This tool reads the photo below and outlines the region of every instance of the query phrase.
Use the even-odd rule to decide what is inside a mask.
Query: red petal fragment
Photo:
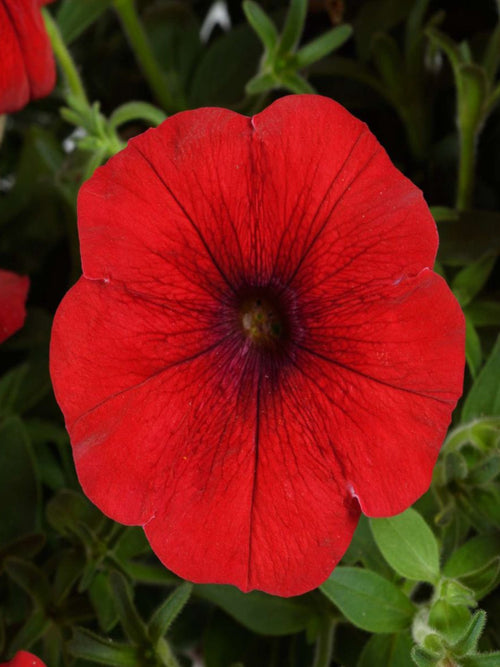
[[[4,663],[0,663],[0,667],[46,667],[44,663],[38,658],[34,655],[26,651],[18,651],[14,657],[9,661]]]
[[[0,344],[23,326],[26,315],[25,304],[29,287],[29,278],[7,271],[0,270]]]
[[[2,66],[0,70],[0,113],[9,113],[19,110],[31,100],[46,96],[51,92],[55,84],[55,65],[50,43],[41,13],[39,0],[0,0],[0,39],[2,59]]]

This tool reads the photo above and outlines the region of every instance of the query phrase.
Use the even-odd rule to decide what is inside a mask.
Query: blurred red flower
[[[25,304],[30,281],[27,277],[18,275],[9,271],[0,270],[0,343],[2,342],[22,327],[26,316]]]
[[[4,663],[0,663],[0,667],[46,667],[44,663],[38,658],[34,655],[28,652],[24,651],[20,651],[9,661]]]
[[[79,197],[79,227],[84,275],[65,297],[56,316],[51,347],[51,371],[56,394],[70,432],[78,475],[85,492],[107,515],[125,524],[142,524],[153,549],[166,566],[189,581],[231,583],[246,591],[255,588],[284,596],[302,593],[319,585],[330,573],[349,544],[361,510],[371,516],[393,515],[405,509],[428,488],[436,458],[462,385],[464,358],[464,319],[444,280],[432,272],[437,246],[437,229],[419,190],[396,169],[367,127],[333,101],[317,96],[291,96],[279,100],[251,119],[227,110],[210,108],[180,113],[134,140],[84,184]]]
[[[50,43],[45,28],[40,9],[42,5],[47,4],[53,0],[0,0],[0,114],[9,113],[19,110],[31,100],[40,98],[49,94],[55,85],[55,65]]]

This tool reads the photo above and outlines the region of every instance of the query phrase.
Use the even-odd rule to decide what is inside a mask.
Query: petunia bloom
[[[15,112],[22,108],[30,101],[48,95],[54,87],[56,77],[54,60],[50,43],[39,8],[53,0],[0,0],[0,114]]]
[[[34,655],[26,651],[18,651],[14,657],[9,661],[4,663],[0,663],[0,667],[45,667],[45,663],[44,663],[38,658]]]
[[[78,205],[83,276],[64,298],[55,319],[51,348],[51,371],[57,399],[66,418],[79,478],[85,493],[105,514],[122,523],[143,525],[152,548],[167,567],[193,582],[225,583],[285,596],[306,592],[325,580],[348,547],[361,510],[370,516],[391,516],[407,508],[428,488],[433,467],[462,386],[465,321],[444,279],[432,272],[438,241],[435,225],[420,191],[396,169],[367,127],[330,99],[307,95],[282,98],[251,119],[216,107],[180,113],[131,141],[81,188]]]
[[[2,342],[22,327],[26,316],[25,304],[30,281],[27,277],[18,275],[9,271],[0,270],[0,343]]]

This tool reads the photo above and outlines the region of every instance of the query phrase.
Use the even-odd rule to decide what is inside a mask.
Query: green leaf
[[[362,629],[374,633],[388,633],[401,631],[409,627],[415,612],[415,608],[408,598],[392,583],[373,572],[359,568],[343,567],[337,567],[327,581],[320,586],[320,590],[336,605],[353,624]]]
[[[260,634],[278,636],[300,632],[306,628],[313,619],[317,618],[317,611],[309,605],[305,598],[279,598],[257,591],[243,593],[234,587],[225,585],[196,585],[194,591],[197,595],[214,603],[220,607],[227,613],[252,631]]]
[[[415,664],[419,667],[437,667],[438,662],[435,657],[430,653],[418,646],[414,646],[411,652],[411,656]]]
[[[45,634],[52,625],[52,621],[48,618],[43,610],[38,610],[29,616],[24,624],[13,638],[9,644],[9,653],[13,654],[20,650],[24,650],[28,649]]]
[[[143,664],[142,656],[138,649],[129,645],[119,643],[115,641],[103,638],[90,631],[83,628],[75,628],[73,637],[68,644],[69,651],[76,657],[103,665],[108,665],[120,667],[136,667]]]
[[[422,38],[422,28],[424,24],[425,15],[429,5],[430,0],[415,0],[414,4],[407,18],[405,30],[405,52],[406,60],[409,61],[415,53]],[[421,57],[421,53],[417,54]]]
[[[485,285],[495,265],[496,257],[491,255],[487,255],[469,265],[457,273],[451,284],[451,287],[457,299],[462,307],[467,306]]]
[[[314,89],[303,77],[298,74],[294,72],[286,72],[280,74],[280,81],[283,87],[289,90],[294,93],[299,94],[315,94],[316,91]]]
[[[498,380],[500,376],[500,335],[489,357],[482,370],[478,376],[464,402],[461,418],[464,423],[478,417],[483,416],[500,416],[500,384]]]
[[[100,628],[103,632],[108,633],[116,624],[118,620],[118,615],[112,589],[109,580],[109,575],[104,572],[98,572],[94,577],[88,589],[89,598],[95,611]]]
[[[453,578],[459,578],[477,571],[488,565],[493,561],[500,557],[500,532],[495,534],[475,536],[469,540],[452,554],[443,569],[443,574],[448,577]]]
[[[446,54],[455,73],[461,65],[465,64],[466,61],[463,54],[456,43],[447,35],[434,27],[428,27],[425,32],[429,39]]]
[[[231,106],[241,101],[244,97],[245,85],[258,69],[259,60],[261,55],[261,45],[255,34],[248,25],[244,24],[226,33],[205,48],[191,79],[190,96],[190,106]]]
[[[366,516],[362,514],[359,521],[348,549],[342,560],[342,565],[355,565],[361,562],[366,569],[374,571],[386,578],[391,578],[393,574],[392,570],[385,560],[376,544],[370,527],[369,520]]]
[[[473,467],[471,469],[467,480],[468,484],[475,486],[483,486],[497,478],[500,472],[500,453],[494,452],[491,455],[483,459],[480,463]]]
[[[10,556],[21,556],[24,558],[31,558],[37,554],[43,547],[45,543],[45,535],[40,533],[35,533],[23,536],[3,545],[0,549],[0,569],[3,565],[4,559]]]
[[[37,528],[40,491],[35,461],[27,434],[23,424],[17,417],[10,417],[3,422],[0,427],[0,508],[15,508],[15,511],[3,511],[0,526],[0,543],[5,543],[27,533],[31,533]]]
[[[409,11],[414,4],[414,0],[364,0],[356,14],[354,25],[354,34],[357,50],[359,54],[359,60],[365,61],[369,58],[372,36],[376,33],[387,33],[394,27],[408,16]]]
[[[487,75],[487,77],[490,82],[494,82],[497,70],[500,63],[500,21],[499,21],[490,36],[487,47],[485,51],[482,63]]]
[[[189,86],[190,81],[197,62],[203,54],[205,48],[200,39],[200,24],[192,4],[182,1],[151,3],[141,17],[144,23],[155,57],[165,73],[168,85],[177,101],[178,108],[186,108],[185,93]]]
[[[429,625],[440,633],[449,643],[453,644],[463,637],[468,630],[471,620],[471,615],[467,607],[451,604],[446,600],[442,599],[436,601],[432,606],[429,614],[428,621]]]
[[[474,572],[459,578],[460,583],[473,591],[476,599],[479,600],[496,588],[500,578],[500,554],[498,558],[482,568]]]
[[[372,636],[367,643],[364,648],[359,661],[356,667],[372,667],[376,666],[385,667],[411,667],[412,663],[410,654],[413,643],[411,636],[408,632],[404,632],[390,635],[381,634]]]
[[[259,74],[254,77],[248,81],[245,89],[248,95],[257,95],[271,90],[279,86],[278,82],[274,75],[269,73]]]
[[[410,508],[401,514],[390,518],[371,519],[371,527],[377,545],[387,561],[395,571],[402,576],[412,580],[435,583],[439,576],[439,554],[438,545],[433,533],[423,518],[414,509]]]
[[[64,0],[59,9],[57,16],[57,22],[65,43],[69,45],[107,9],[111,5],[111,0]]]
[[[277,55],[282,56],[293,51],[299,42],[303,31],[307,10],[307,0],[290,0],[290,4],[286,18],[284,27],[278,45]]]
[[[147,563],[128,561],[120,559],[119,561],[121,569],[134,581],[140,583],[152,585],[161,585],[170,586],[178,584],[180,580],[178,577],[164,567]]]
[[[7,574],[34,600],[36,604],[42,608],[46,608],[50,600],[50,587],[46,576],[42,570],[30,562],[16,557],[8,557],[4,563],[4,568]]]
[[[247,20],[259,37],[265,48],[268,53],[273,52],[277,44],[278,38],[278,34],[275,25],[269,17],[261,8],[257,3],[252,0],[245,0],[242,6]]]
[[[404,95],[406,78],[403,66],[403,56],[395,39],[383,33],[377,33],[373,38],[371,47],[374,61],[380,76],[389,90],[394,99],[399,100],[404,100]]]
[[[473,616],[468,627],[466,632],[460,641],[453,648],[455,654],[459,656],[465,655],[476,652],[478,643],[486,622],[487,617],[485,610],[478,610]]]
[[[345,24],[332,29],[323,34],[303,47],[297,52],[293,61],[296,67],[299,69],[303,68],[323,58],[344,44],[349,39],[352,34],[352,26]]]
[[[55,603],[58,605],[68,596],[72,588],[83,572],[85,565],[85,556],[81,550],[71,549],[66,549],[61,552],[58,557],[53,585],[53,594]]]
[[[148,627],[149,635],[154,643],[164,636],[175,619],[187,603],[192,592],[193,586],[190,582],[184,582],[172,592],[161,606],[156,610],[151,619]]]
[[[486,74],[483,68],[477,65],[468,63],[459,66],[456,74],[458,91],[458,126],[462,131],[473,130],[478,130],[485,117],[485,108],[488,92],[488,83]]]
[[[475,327],[485,327],[489,326],[500,327],[500,302],[484,300],[476,300],[465,308],[466,317],[471,320]]]
[[[466,334],[465,353],[468,366],[473,379],[476,378],[480,370],[483,358],[481,342],[480,338],[471,320],[466,315]]]
[[[126,527],[116,542],[113,552],[119,560],[124,560],[151,553],[151,548],[146,538],[142,527],[131,526]]]
[[[431,206],[430,209],[436,223],[443,222],[453,222],[458,221],[460,215],[458,211],[453,208],[442,206]]]
[[[80,493],[66,489],[61,491],[48,502],[46,510],[47,518],[51,526],[58,532],[65,536],[69,537],[75,535],[81,538],[82,534],[79,528],[82,524],[86,525],[96,532],[104,525],[107,520],[98,509],[94,506]]]
[[[133,642],[143,646],[148,644],[148,637],[146,627],[139,615],[132,600],[132,594],[127,581],[123,575],[117,571],[112,571],[110,575],[110,583],[112,588],[117,609],[121,624],[125,633]]]

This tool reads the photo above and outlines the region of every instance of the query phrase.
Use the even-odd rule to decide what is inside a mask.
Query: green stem
[[[320,628],[317,639],[313,667],[330,667],[333,657],[333,645],[335,625],[335,621],[327,616],[324,616],[321,622]]]
[[[179,667],[179,664],[167,641],[163,638],[159,640],[159,641],[156,647],[156,653],[162,664],[166,667]]]
[[[460,151],[457,192],[456,208],[461,211],[471,208],[474,185],[475,155],[476,151],[477,136],[475,129],[463,128],[460,134]]]
[[[58,26],[55,21],[47,10],[43,9],[42,11],[46,27],[55,56],[64,74],[69,89],[72,95],[88,107],[89,103],[87,98],[83,84],[73,59],[65,44]]]
[[[176,110],[173,98],[168,88],[166,76],[159,66],[154,55],[146,33],[140,19],[135,7],[134,0],[113,0],[114,7],[120,18],[131,47],[140,66],[154,94],[160,103],[167,112],[172,112]]]

